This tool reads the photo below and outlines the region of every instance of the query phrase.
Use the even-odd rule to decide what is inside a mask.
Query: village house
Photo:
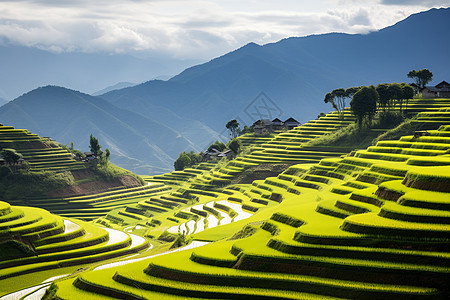
[[[283,130],[285,129],[290,130],[296,127],[301,125],[302,124],[293,118],[291,117],[285,121],[284,122],[277,118],[271,121],[267,119],[262,119],[255,122],[252,126],[255,135],[262,135],[273,132],[276,130]]]
[[[252,126],[254,131],[256,135],[263,135],[269,133],[273,131],[272,125],[272,121],[271,121],[267,119],[263,119],[256,121]]]
[[[84,161],[87,161],[85,162],[90,161],[96,159],[96,155],[95,157],[94,153],[90,152],[85,152],[83,153],[85,156]]]
[[[291,117],[285,121],[284,120],[284,125],[288,131],[289,130],[290,130],[296,127],[301,125],[302,124],[293,118]]]
[[[234,158],[235,154],[233,150],[228,149],[222,152],[214,148],[213,148],[210,150],[205,151],[203,155],[202,160],[204,162],[216,159],[219,160],[225,157],[226,158],[230,160],[233,158]]]
[[[284,122],[277,118],[276,117],[273,121],[272,119],[272,126],[273,130],[283,130],[284,128]]]
[[[426,86],[419,91],[422,93],[422,98],[446,98],[450,97],[450,85],[447,81],[442,81],[442,82],[433,87],[434,86]]]

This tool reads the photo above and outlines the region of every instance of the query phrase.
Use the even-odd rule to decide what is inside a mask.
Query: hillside
[[[194,298],[225,299],[448,299],[449,269],[450,196],[449,156],[450,128],[449,99],[425,100],[418,99],[411,103],[411,108],[420,112],[412,122],[419,128],[428,130],[423,136],[406,135],[397,140],[380,141],[375,145],[343,155],[336,153],[320,160],[318,148],[312,155],[305,143],[335,130],[345,122],[333,113],[287,132],[276,135],[268,142],[261,144],[248,154],[217,170],[217,166],[202,164],[193,169],[167,174],[166,181],[175,189],[170,193],[151,197],[99,220],[99,224],[113,224],[135,219],[131,226],[125,225],[125,230],[145,236],[153,241],[170,241],[176,244],[181,233],[194,240],[194,249],[134,261],[111,268],[98,268],[55,283],[43,299],[80,297],[113,297],[123,299],[159,298],[176,299]],[[292,163],[284,172],[245,184],[215,185],[207,177],[227,176],[225,170],[236,171],[239,165],[248,169],[255,165],[287,164]],[[329,154],[337,150],[329,145]],[[284,151],[295,144],[298,148]]]
[[[39,199],[48,199],[52,197],[66,197],[84,195],[121,188],[129,188],[142,186],[142,180],[135,175],[110,163],[98,168],[94,168],[84,162],[75,159],[71,153],[54,142],[47,138],[42,138],[24,129],[16,129],[11,126],[0,125],[0,150],[13,149],[22,156],[23,160],[19,165],[9,165],[3,159],[0,168],[0,199],[22,205],[39,206]],[[61,205],[67,205],[66,201],[62,201]]]
[[[448,66],[442,62],[447,60],[447,49],[450,45],[450,38],[446,31],[450,24],[450,8],[446,9],[435,9],[410,16],[404,20],[390,27],[364,35],[335,33],[302,37],[295,37],[262,46],[252,43],[209,62],[189,68],[167,81],[151,81],[129,88],[110,92],[100,96],[116,105],[143,114],[149,113],[154,107],[163,107],[183,116],[187,116],[203,122],[220,133],[226,122],[239,116],[247,125],[251,125],[255,120],[248,117],[245,110],[256,96],[263,90],[283,112],[283,117],[291,117],[291,112],[295,112],[295,118],[303,123],[312,116],[330,109],[323,102],[324,95],[335,88],[375,84],[386,82],[398,82],[407,81],[406,74],[413,69],[430,68],[438,81],[450,77]]]
[[[89,138],[90,134],[98,137],[103,148],[109,148],[112,154],[111,158],[112,162],[139,174],[156,174],[173,170],[173,162],[182,150],[193,150],[200,151],[209,141],[213,140],[212,130],[199,122],[185,118],[181,118],[167,111],[154,111],[150,114],[146,115],[136,113],[119,108],[102,99],[75,91],[59,87],[47,86],[32,91],[12,101],[0,108],[0,119],[3,123],[22,128],[26,128],[42,136],[49,136],[61,143],[69,145],[73,141],[75,148],[88,151]],[[152,118],[157,114],[160,118]],[[160,122],[164,117],[166,122]]]
[[[99,299],[108,296],[124,299],[160,298],[175,299],[186,297],[215,299],[219,298],[234,299],[242,296],[258,299],[324,299],[336,297],[347,299],[445,299],[448,295],[449,198],[448,156],[450,121],[450,99],[410,99],[407,113],[418,116],[408,122],[413,125],[400,140],[379,141],[376,145],[361,150],[310,143],[352,125],[354,117],[347,108],[342,118],[333,112],[288,131],[277,133],[269,137],[246,135],[239,138],[248,147],[241,156],[228,162],[202,163],[191,168],[158,176],[145,177],[151,184],[143,187],[114,189],[96,194],[65,198],[46,198],[10,205],[0,202],[0,227],[15,229],[14,241],[0,244],[0,248],[13,250],[14,257],[6,256],[0,259],[0,293],[24,287],[24,273],[32,273],[30,284],[36,284],[57,274],[73,273],[77,264],[86,268],[52,285],[44,284],[49,290],[44,299]],[[153,247],[132,260],[102,265],[92,265],[93,259],[105,259],[143,250],[146,243],[135,235],[143,236]],[[193,249],[157,257],[146,257],[192,241]],[[36,205],[62,215],[57,217],[28,205]],[[367,137],[371,139],[388,129],[374,129]],[[70,218],[91,219],[102,215],[89,225]],[[40,138],[24,131],[26,143]],[[428,131],[422,136],[411,135],[418,129]],[[43,297],[43,289],[36,293]],[[53,224],[43,228],[42,223]]]

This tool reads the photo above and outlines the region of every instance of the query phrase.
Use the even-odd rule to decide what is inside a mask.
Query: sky
[[[261,44],[271,43],[287,37],[334,32],[357,33],[365,33],[392,25],[411,14],[435,7],[449,7],[449,0],[368,0],[364,1],[350,0],[204,0],[16,0],[9,1],[0,0],[0,44],[10,44],[34,47],[58,53],[62,52],[117,53],[139,56],[162,55],[176,59],[208,60],[240,47],[250,42]]]

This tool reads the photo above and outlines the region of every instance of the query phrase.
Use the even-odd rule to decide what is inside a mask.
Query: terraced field
[[[148,248],[149,244],[144,238],[112,229],[99,227],[76,219],[60,217],[40,208],[13,206],[0,200],[0,282],[19,276],[36,272],[86,264],[136,253]],[[1,293],[5,287],[2,282]]]
[[[6,225],[19,219],[26,230],[17,235],[13,225],[3,231],[15,237],[0,246],[13,250],[0,265],[0,286],[4,278],[51,267],[78,264],[139,251],[148,245],[139,235],[157,243],[176,242],[180,236],[210,243],[201,247],[155,257],[123,262],[113,267],[91,269],[57,281],[52,285],[44,299],[154,299],[381,299],[445,299],[449,297],[450,199],[450,126],[449,99],[423,100],[409,100],[408,114],[418,116],[412,121],[422,130],[428,130],[421,136],[405,136],[398,140],[386,140],[364,149],[356,150],[324,146],[306,147],[305,143],[354,122],[347,110],[342,120],[332,113],[287,132],[282,132],[270,137],[240,136],[249,149],[246,154],[228,163],[203,163],[185,170],[145,178],[151,185],[65,199],[70,205],[65,207],[59,199],[45,199],[40,202],[64,217],[58,217],[40,209],[12,206],[0,201],[0,236],[3,218]],[[245,174],[259,178],[250,184],[238,182]],[[92,219],[105,214],[112,208],[111,212],[88,225],[74,218]],[[28,226],[39,228],[31,232],[26,231]],[[130,245],[130,238],[137,241]]]
[[[74,159],[71,153],[58,146],[43,139],[37,135],[31,133],[27,130],[23,129],[16,129],[11,126],[5,126],[0,124],[0,149],[5,148],[12,148],[17,150],[29,164],[32,169],[39,170],[70,170],[85,169],[84,164]]]
[[[103,224],[114,227],[123,226],[133,230],[138,228],[137,233],[153,238],[159,237],[164,231],[169,229],[173,233],[178,230],[189,234],[213,227],[217,224],[221,224],[221,212],[214,211],[210,212],[197,208],[212,202],[217,203],[221,201],[238,201],[244,212],[252,214],[279,203],[269,198],[277,198],[274,186],[279,185],[278,189],[289,184],[289,190],[300,192],[301,188],[311,190],[319,190],[325,185],[335,183],[326,178],[319,182],[311,182],[310,179],[321,180],[317,175],[308,175],[292,184],[285,181],[279,182],[271,178],[262,183],[256,180],[253,184],[262,187],[257,189],[247,184],[228,185],[247,172],[247,177],[253,178],[257,177],[256,171],[259,166],[273,167],[283,165],[287,168],[289,165],[302,164],[307,169],[311,164],[315,164],[325,158],[337,158],[351,151],[351,147],[317,146],[306,146],[305,143],[326,134],[353,123],[355,119],[347,108],[341,119],[335,111],[289,131],[276,134],[272,137],[244,135],[239,138],[246,142],[250,150],[248,154],[238,157],[230,162],[210,163],[202,163],[193,168],[189,168],[184,170],[146,178],[150,182],[163,183],[172,187],[172,191],[167,194],[157,196],[109,213],[108,216],[99,220]],[[430,120],[425,119],[431,113],[440,114],[444,113],[450,101],[444,100],[409,100],[408,110],[411,115],[419,113],[416,122],[428,128],[432,122],[437,129],[432,116]],[[384,131],[374,130],[374,137],[369,134],[367,138],[371,140]],[[276,172],[262,172],[264,180],[268,173],[279,175],[283,170]],[[357,155],[375,156],[380,154],[374,153],[362,154]],[[224,211],[234,211],[228,204]],[[347,187],[340,187],[344,192],[351,189]],[[284,179],[290,175],[282,175]],[[418,112],[420,108],[425,112]],[[372,147],[367,151],[373,151]]]
[[[343,299],[445,299],[449,297],[450,269],[450,156],[450,127],[443,118],[447,115],[445,109],[430,107],[429,112],[419,114],[417,121],[425,128],[442,124],[437,130],[428,130],[426,136],[405,136],[398,140],[381,141],[367,149],[354,151],[347,155],[323,158],[318,162],[294,164],[281,174],[248,184],[237,184],[218,189],[201,189],[195,185],[198,178],[178,187],[175,192],[150,199],[148,204],[156,214],[142,225],[150,227],[141,232],[156,238],[166,230],[173,233],[183,232],[198,240],[213,242],[202,247],[139,261],[113,268],[87,272],[56,283],[45,299],[69,299],[75,295],[93,298],[110,297],[124,299],[183,299],[187,297],[197,299]],[[208,229],[209,224],[213,226],[220,224],[224,226]],[[164,207],[165,212],[155,212]]]

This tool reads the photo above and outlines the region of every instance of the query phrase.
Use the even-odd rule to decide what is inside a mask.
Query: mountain
[[[146,107],[152,109],[156,107],[169,109],[181,116],[188,116],[205,123],[217,131],[221,131],[228,120],[238,117],[242,124],[250,125],[259,116],[264,116],[264,107],[253,101],[262,91],[270,98],[274,114],[266,114],[269,118],[281,115],[282,119],[291,116],[303,122],[323,111],[328,111],[333,108],[323,102],[324,95],[335,88],[375,84],[386,82],[411,82],[405,75],[412,69],[429,68],[434,74],[435,82],[448,79],[450,74],[447,61],[450,38],[446,29],[450,27],[450,8],[435,9],[412,15],[392,26],[366,35],[335,33],[290,38],[262,46],[252,43],[209,62],[189,68],[167,81],[152,80],[133,87],[109,92],[100,96],[116,105],[146,115]],[[248,110],[257,111],[253,115]]]
[[[4,105],[4,104],[8,103],[8,101],[2,98],[0,98],[0,106]]]
[[[412,69],[429,68],[434,74],[435,82],[449,80],[448,53],[450,37],[445,30],[450,27],[450,9],[436,9],[413,15],[394,25],[365,35],[336,33],[290,38],[262,46],[252,43],[209,62],[191,67],[166,81],[153,80],[134,86],[108,92],[98,97],[94,97],[67,89],[54,87],[39,88],[22,96],[0,108],[0,123],[26,128],[43,136],[50,136],[65,144],[74,142],[76,148],[87,150],[88,138],[91,133],[99,137],[102,144],[111,149],[113,162],[138,174],[153,174],[172,170],[174,161],[180,152],[193,150],[200,151],[218,138],[217,134],[226,132],[225,124],[236,117],[241,125],[250,125],[257,119],[278,117],[284,120],[291,116],[303,123],[320,113],[329,111],[333,108],[323,102],[324,94],[336,88],[392,82],[411,81],[405,75]],[[43,68],[42,81],[58,66],[59,61],[52,61],[52,56],[47,53],[31,58],[26,57],[28,49],[21,49],[22,53],[13,53],[17,59],[23,56],[24,61],[34,65],[37,58],[50,65]],[[93,65],[81,64],[76,70],[68,69],[68,79],[76,77],[84,81],[92,81],[91,71],[95,72]],[[121,64],[122,57],[104,59],[105,72],[111,72]],[[129,58],[132,67],[140,62]],[[102,79],[98,76],[100,86],[107,86]],[[93,64],[94,56],[89,56],[89,61]],[[143,70],[138,66],[137,73]],[[155,77],[149,73],[147,78]],[[0,54],[0,61],[5,60]]]
[[[139,114],[119,108],[100,98],[92,96],[76,91],[54,86],[48,86],[36,89],[8,103],[0,108],[0,117],[1,123],[19,128],[26,128],[35,133],[42,136],[49,136],[64,144],[74,143],[75,148],[85,151],[89,149],[89,137],[91,133],[98,138],[102,146],[111,150],[111,161],[138,174],[154,174],[173,171],[173,163],[181,151],[200,150],[196,147],[202,144],[202,140],[195,140],[198,131],[202,132],[199,136],[203,139],[212,131],[205,126],[195,121],[181,118],[169,112],[164,112],[170,124],[183,127],[184,132]],[[194,136],[193,141],[188,138]]]
[[[92,96],[96,96],[104,94],[111,91],[125,88],[130,87],[136,85],[136,83],[126,82],[120,82],[118,83],[107,87],[91,94]]]
[[[46,51],[35,48],[14,45],[2,40],[0,44],[0,63],[3,72],[0,72],[0,97],[7,99],[13,99],[24,93],[40,86],[51,85],[63,86],[88,93],[92,93],[112,84],[125,81],[136,82],[141,82],[166,74],[176,74],[187,67],[200,62],[196,60],[186,60],[171,58],[159,55],[143,55],[139,57],[122,54],[94,53],[66,52],[59,53]]]

